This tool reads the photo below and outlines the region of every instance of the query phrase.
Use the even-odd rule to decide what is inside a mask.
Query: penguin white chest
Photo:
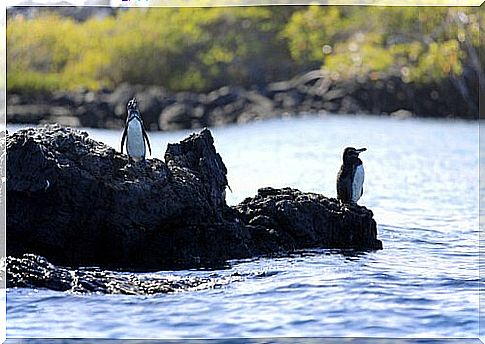
[[[126,145],[128,156],[129,156],[136,161],[143,160],[145,157],[145,144],[143,135],[143,131],[141,123],[137,120],[132,120],[128,123],[127,134],[127,147]]]
[[[356,167],[353,180],[352,183],[352,197],[351,197],[353,202],[357,202],[360,198],[362,193],[364,180],[364,169],[362,164]]]

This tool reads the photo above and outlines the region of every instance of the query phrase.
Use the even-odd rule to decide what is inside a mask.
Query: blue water
[[[214,129],[215,144],[227,167],[229,182],[233,192],[227,195],[228,203],[235,204],[252,195],[262,186],[291,187],[335,197],[335,177],[340,165],[342,149],[347,146],[367,147],[367,151],[361,155],[366,171],[364,194],[359,203],[373,210],[378,226],[378,236],[383,242],[384,250],[358,255],[332,253],[323,249],[300,252],[287,257],[230,261],[229,268],[213,271],[180,271],[159,273],[180,276],[227,276],[236,272],[252,274],[266,272],[266,277],[251,277],[214,289],[151,296],[81,295],[44,290],[12,289],[7,290],[7,337],[195,338],[304,336],[313,337],[478,337],[479,326],[478,215],[478,122],[412,119],[401,120],[383,117],[323,116],[274,120]],[[154,157],[162,157],[166,144],[184,138],[190,131],[150,134]],[[91,136],[119,149],[121,131],[89,130]]]

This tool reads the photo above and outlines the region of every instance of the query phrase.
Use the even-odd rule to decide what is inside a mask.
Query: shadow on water
[[[367,256],[368,253],[373,252],[375,251],[373,250],[341,250],[339,253],[346,259],[344,260],[355,262],[353,261],[358,261],[363,258]]]
[[[376,251],[372,249],[313,249],[305,249],[303,250],[297,250],[287,253],[276,253],[247,260],[244,260],[244,262],[251,261],[256,261],[261,258],[277,258],[281,259],[288,258],[303,258],[307,257],[330,256],[339,256],[339,255],[354,261],[359,259],[367,255],[369,253]],[[237,263],[243,260],[234,260],[233,263]]]

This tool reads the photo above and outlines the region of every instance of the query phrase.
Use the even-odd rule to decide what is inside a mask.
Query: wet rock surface
[[[195,277],[154,274],[144,274],[124,273],[96,268],[70,269],[53,265],[41,256],[30,254],[25,254],[19,258],[7,257],[6,262],[7,288],[45,288],[57,291],[64,291],[76,293],[93,293],[139,295],[146,295],[175,292],[219,288],[236,281],[241,281],[244,277],[236,273],[229,276],[220,276],[213,274],[208,277]]]
[[[166,270],[220,266],[230,259],[277,255],[308,248],[328,248],[364,250],[381,249],[383,244],[377,238],[376,224],[371,211],[362,206],[341,204],[335,199],[288,188],[279,189],[267,188],[260,189],[255,197],[248,198],[235,207],[227,206],[224,195],[227,184],[226,167],[215,149],[210,131],[206,129],[185,139],[179,143],[168,145],[164,160],[150,159],[142,163],[129,165],[127,156],[102,143],[90,139],[86,133],[58,126],[47,126],[42,128],[21,130],[6,137],[7,155],[7,255],[22,270],[24,265],[12,259],[27,254],[41,255],[54,265],[76,268],[82,266],[97,266],[104,269],[136,271]],[[13,276],[12,285],[21,285]]]

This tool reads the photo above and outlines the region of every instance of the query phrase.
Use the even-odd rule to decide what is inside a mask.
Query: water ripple
[[[234,192],[227,195],[228,203],[235,204],[252,195],[263,185],[288,186],[335,196],[335,177],[340,165],[342,148],[349,145],[366,146],[368,150],[363,158],[366,171],[365,192],[360,202],[373,210],[378,226],[378,234],[384,245],[384,251],[358,252],[350,250],[302,250],[289,255],[271,258],[265,257],[231,261],[220,269],[168,272],[174,276],[222,277],[237,273],[245,277],[243,281],[217,289],[145,297],[120,295],[75,295],[42,290],[13,289],[7,291],[7,333],[9,337],[45,337],[134,338],[204,338],[300,336],[319,337],[419,337],[430,338],[478,336],[478,290],[485,285],[478,272],[478,168],[476,123],[414,120],[404,121],[371,117],[327,116],[255,123],[244,126],[214,129],[215,144],[227,167],[229,181]],[[118,148],[120,132],[90,129],[93,136]],[[188,132],[150,133],[152,142],[173,142],[183,138]],[[283,343],[274,339],[253,339],[253,343]],[[352,339],[338,338],[326,343],[357,342]],[[154,155],[162,159],[164,147],[154,148]],[[441,340],[425,339],[419,343],[437,343]],[[395,339],[376,343],[398,343]],[[358,344],[377,342],[363,339]],[[298,342],[293,338],[282,342]]]

